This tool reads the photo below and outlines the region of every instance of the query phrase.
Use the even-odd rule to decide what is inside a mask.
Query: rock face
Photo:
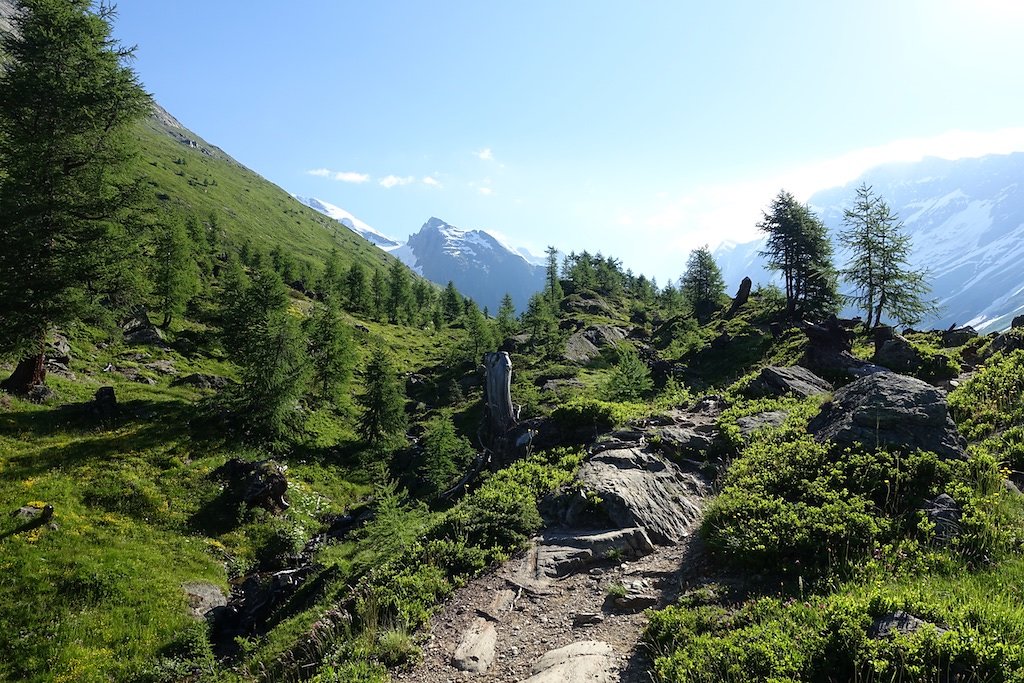
[[[522,683],[611,683],[616,679],[615,674],[616,669],[612,648],[609,644],[599,641],[578,641],[564,647],[549,651],[534,664],[531,676]]]
[[[159,345],[163,343],[163,333],[149,321],[148,313],[145,308],[140,308],[127,320],[121,325],[126,343],[136,345],[144,345],[148,344]]]
[[[582,330],[571,335],[566,342],[566,348],[563,356],[567,361],[575,363],[586,363],[596,358],[600,355],[600,351],[585,335]]]
[[[808,430],[820,441],[830,440],[839,450],[856,443],[871,449],[877,446],[906,452],[920,449],[934,452],[944,459],[964,457],[965,440],[959,433],[949,414],[944,392],[914,378],[886,372],[866,376],[837,391],[832,402],[823,406],[822,411],[808,424]]]
[[[874,620],[869,629],[868,634],[873,640],[894,635],[907,635],[915,632],[930,623],[916,617],[902,610],[881,615]],[[947,630],[936,626],[937,630],[941,633]]]
[[[214,611],[227,605],[227,598],[221,589],[214,584],[207,582],[186,582],[181,586],[186,595],[192,615],[198,619],[204,618],[213,619]]]
[[[654,546],[643,528],[636,527],[591,534],[548,532],[543,535],[537,551],[537,573],[553,578],[560,577],[584,568],[591,564],[614,557],[625,559],[633,559],[648,554],[654,550]]]
[[[745,393],[751,397],[776,397],[790,395],[805,398],[830,392],[832,387],[829,383],[805,368],[797,366],[789,367],[780,367],[770,366],[762,369],[761,373],[747,386]]]
[[[935,538],[942,542],[947,542],[959,535],[962,516],[962,507],[951,497],[944,493],[932,499],[925,501],[924,510],[929,521],[935,525]]]
[[[980,335],[972,326],[965,326],[957,328],[955,327],[945,331],[942,336],[942,346],[948,348],[961,346],[974,339]]]
[[[581,467],[577,480],[582,486],[600,497],[602,510],[615,525],[621,528],[642,527],[653,542],[661,544],[674,544],[689,534],[700,517],[702,500],[708,496],[709,488],[703,478],[682,470],[662,456],[635,448],[608,450],[595,455]]]
[[[873,357],[875,363],[895,372],[909,372],[920,366],[923,361],[921,355],[909,341],[889,327],[881,327],[875,330],[875,351]]]

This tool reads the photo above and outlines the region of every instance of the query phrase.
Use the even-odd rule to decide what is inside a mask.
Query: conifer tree
[[[372,352],[364,371],[365,383],[365,390],[357,399],[362,411],[357,424],[357,430],[362,439],[374,448],[383,447],[394,441],[405,432],[407,420],[404,408],[404,394],[390,355],[383,347],[376,347]]]
[[[605,385],[605,394],[609,399],[617,401],[637,401],[652,389],[653,383],[649,368],[640,358],[635,348],[627,343],[621,343],[617,350],[618,360],[616,365]]]
[[[325,301],[317,306],[306,324],[309,343],[309,355],[312,368],[312,385],[321,400],[340,407],[347,395],[347,387],[351,378],[355,359],[355,349],[348,328],[342,320],[336,296],[330,294]]]
[[[116,261],[132,253],[124,226],[132,220],[141,187],[128,171],[137,146],[129,125],[150,111],[152,102],[127,64],[133,53],[111,37],[112,10],[85,0],[16,0],[12,31],[3,35],[0,50],[5,56],[0,73],[0,307],[0,355],[20,358],[18,366],[2,387],[18,394],[45,380],[43,352],[49,329],[77,320],[100,304],[111,275],[124,272]]]
[[[351,266],[345,278],[347,304],[350,311],[363,314],[369,312],[371,304],[365,269],[357,260]]]
[[[408,269],[399,261],[395,259],[390,268],[388,278],[388,288],[386,306],[388,320],[393,324],[401,322],[408,322],[408,313],[410,308],[411,294],[410,279]]]
[[[558,258],[558,250],[553,246],[549,246],[546,250],[547,259],[546,272],[546,293],[552,307],[557,307],[560,303],[564,296],[563,290],[559,279]]]
[[[321,300],[325,300],[331,296],[338,297],[343,295],[343,277],[339,254],[336,249],[332,248],[325,261],[324,269],[318,280],[316,291]]]
[[[382,270],[375,269],[371,279],[369,290],[369,309],[371,316],[378,320],[383,319],[387,312],[388,291],[387,284]]]
[[[513,300],[510,294],[506,292],[503,297],[497,313],[496,320],[497,330],[501,340],[505,340],[516,333],[518,326],[515,316],[515,308]]]
[[[720,300],[724,293],[725,287],[721,272],[715,260],[708,247],[704,247],[691,251],[685,272],[681,283],[683,295],[699,320],[706,320],[711,313],[719,307]]]
[[[453,281],[449,280],[442,295],[442,311],[445,321],[449,323],[453,322],[459,318],[463,311],[462,299],[455,287]]]
[[[224,329],[225,341],[240,369],[241,383],[235,393],[235,413],[246,434],[252,437],[278,437],[284,434],[292,407],[303,393],[308,379],[309,365],[304,342],[297,318],[290,313],[287,290],[279,274],[268,263],[255,270],[249,278],[241,278],[236,271],[225,283],[223,319],[228,322]],[[228,291],[235,287],[241,287],[241,291]]]
[[[176,218],[170,217],[165,223],[157,228],[156,232],[154,262],[154,278],[155,291],[163,317],[162,327],[168,328],[174,317],[182,314],[188,303],[200,290],[199,270],[195,258],[195,247],[185,226]]]
[[[875,195],[871,187],[864,183],[856,191],[856,198],[853,207],[844,211],[844,230],[839,233],[840,244],[851,254],[840,275],[853,286],[855,293],[846,299],[866,312],[866,325],[878,327],[884,314],[904,325],[914,325],[927,314],[935,310],[935,303],[924,299],[928,292],[925,273],[909,267],[909,257],[912,246],[910,237],[904,233],[902,224],[883,198]]]
[[[832,259],[832,249],[824,224],[806,206],[799,204],[791,194],[783,190],[773,199],[769,211],[763,213],[763,219],[757,226],[768,235],[766,247],[760,254],[768,259],[768,268],[782,273],[785,287],[787,316],[791,319],[813,316],[821,316],[838,310],[839,298],[836,286],[836,275]]]
[[[441,415],[427,423],[423,438],[424,448],[424,455],[419,474],[425,481],[431,493],[436,496],[444,491],[453,481],[465,465],[470,461],[474,453],[472,446],[468,440],[458,435],[449,416]]]
[[[464,349],[467,360],[474,364],[479,363],[484,352],[491,350],[494,346],[491,321],[488,320],[472,300],[467,299],[469,305],[463,318],[466,334]]]

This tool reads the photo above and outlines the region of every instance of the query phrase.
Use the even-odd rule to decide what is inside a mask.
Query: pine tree
[[[384,348],[378,347],[372,351],[364,372],[365,382],[365,391],[356,398],[362,410],[357,426],[358,432],[362,439],[374,448],[383,447],[394,441],[405,432],[407,420],[404,408],[404,394],[390,355]]]
[[[515,308],[513,300],[510,294],[506,292],[503,297],[496,318],[496,326],[501,340],[505,340],[516,333],[518,326],[515,316]]]
[[[423,438],[424,448],[423,460],[420,470],[420,475],[425,481],[432,495],[437,495],[443,492],[455,479],[464,466],[468,464],[474,454],[472,446],[468,440],[458,435],[450,418],[442,414],[427,423]]]
[[[836,275],[832,259],[832,249],[824,224],[806,206],[799,204],[791,194],[783,190],[773,200],[769,211],[763,213],[763,219],[757,226],[768,235],[766,249],[760,254],[768,259],[768,268],[782,273],[785,287],[787,316],[791,319],[820,316],[835,312],[840,304],[836,286]]]
[[[564,296],[563,290],[559,279],[558,258],[558,250],[553,246],[549,246],[546,250],[547,259],[546,272],[546,294],[553,308],[557,308]]]
[[[388,296],[387,283],[382,271],[375,269],[370,283],[369,292],[369,299],[370,303],[368,307],[372,317],[378,320],[383,319],[387,311],[387,304]]]
[[[408,316],[411,299],[411,290],[409,273],[405,265],[395,259],[390,268],[388,278],[388,289],[386,303],[387,314],[389,321],[393,324],[408,322]]]
[[[531,334],[531,345],[543,355],[553,354],[558,348],[562,340],[558,324],[558,320],[553,310],[548,297],[542,293],[536,293],[530,298],[527,309],[523,316],[523,322],[525,329]]]
[[[924,299],[928,292],[925,273],[909,267],[909,257],[912,246],[910,238],[903,231],[903,225],[882,198],[874,194],[870,186],[863,184],[856,190],[856,198],[853,207],[844,211],[844,229],[839,235],[840,244],[850,252],[850,257],[841,273],[844,279],[852,285],[855,293],[847,297],[848,301],[866,312],[866,325],[878,327],[884,314],[904,325],[915,325],[925,315],[935,310],[935,304]]]
[[[475,365],[481,361],[484,352],[492,350],[494,345],[492,330],[492,322],[488,320],[472,300],[466,300],[471,303],[463,318],[466,335],[464,346],[465,358]]]
[[[691,251],[688,261],[686,270],[682,278],[681,284],[683,295],[698,319],[704,321],[719,307],[721,298],[724,294],[725,287],[721,272],[708,246]]]
[[[336,296],[330,295],[322,304],[318,305],[306,324],[309,343],[309,355],[312,368],[312,383],[320,399],[335,406],[341,406],[347,395],[347,387],[351,378],[355,359],[355,350],[349,330],[342,320]]]
[[[354,262],[345,277],[346,293],[346,297],[349,311],[364,314],[368,312],[371,306],[365,268],[358,262]]]
[[[279,274],[265,263],[248,278],[239,278],[237,271],[226,284],[222,318],[228,322],[224,329],[225,341],[240,369],[241,383],[234,395],[235,413],[246,434],[251,437],[279,437],[285,433],[289,416],[294,405],[304,391],[308,380],[309,364],[297,318],[290,312],[287,290]],[[241,291],[226,291],[230,288],[241,287]]]
[[[653,383],[649,368],[640,358],[635,348],[627,343],[621,343],[617,350],[618,360],[616,365],[605,385],[605,394],[610,400],[619,401],[635,401],[640,399],[652,389]]]
[[[156,230],[154,261],[154,288],[163,317],[162,327],[169,327],[174,317],[182,314],[188,303],[198,292],[200,288],[199,269],[195,257],[195,247],[185,226],[172,216]]]
[[[445,321],[451,323],[458,319],[462,313],[462,299],[455,287],[453,282],[449,280],[442,295],[442,313]]]
[[[0,355],[21,358],[16,370],[2,385],[10,392],[22,393],[45,380],[43,353],[47,331],[79,319],[103,300],[110,277],[128,272],[116,262],[133,253],[125,228],[131,220],[142,186],[128,174],[137,147],[130,124],[149,112],[153,103],[127,65],[133,53],[111,38],[112,10],[85,0],[17,0],[12,18],[13,30],[3,36],[0,51],[6,55],[0,79],[0,296]]]
[[[343,288],[343,278],[339,255],[336,249],[332,249],[325,261],[324,269],[318,280],[316,290],[317,294],[321,300],[325,300],[331,296],[335,297],[342,296]]]

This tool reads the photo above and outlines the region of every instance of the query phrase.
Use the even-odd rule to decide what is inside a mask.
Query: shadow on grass
[[[119,404],[115,416],[104,421],[94,409],[92,402],[68,404],[49,410],[0,414],[0,434],[26,442],[30,447],[27,452],[9,458],[5,464],[5,476],[26,479],[57,467],[75,467],[108,461],[122,453],[142,451],[187,438],[194,443],[215,441],[216,421],[210,418],[209,406],[181,401],[130,400]],[[31,448],[34,439],[41,441],[37,447]]]

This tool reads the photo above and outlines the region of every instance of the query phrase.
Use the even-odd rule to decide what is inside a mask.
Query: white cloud
[[[393,175],[389,175],[379,180],[379,184],[384,187],[389,189],[398,186],[408,185],[416,180],[413,176],[409,176],[401,177]]]
[[[336,172],[333,177],[335,180],[348,183],[362,183],[367,182],[370,178],[369,174],[354,172]]]
[[[479,187],[478,192],[482,195],[487,196],[491,196],[494,192],[492,188],[488,187]]]
[[[491,148],[487,147],[473,153],[480,159],[487,161],[493,161],[494,159],[493,153]]]
[[[422,178],[422,183],[429,186],[440,188],[443,187],[439,180],[431,176],[426,176]]]
[[[318,168],[305,172],[309,175],[318,177],[331,178],[337,181],[349,183],[362,183],[366,182],[371,178],[368,174],[350,171],[335,171],[325,168]]]

